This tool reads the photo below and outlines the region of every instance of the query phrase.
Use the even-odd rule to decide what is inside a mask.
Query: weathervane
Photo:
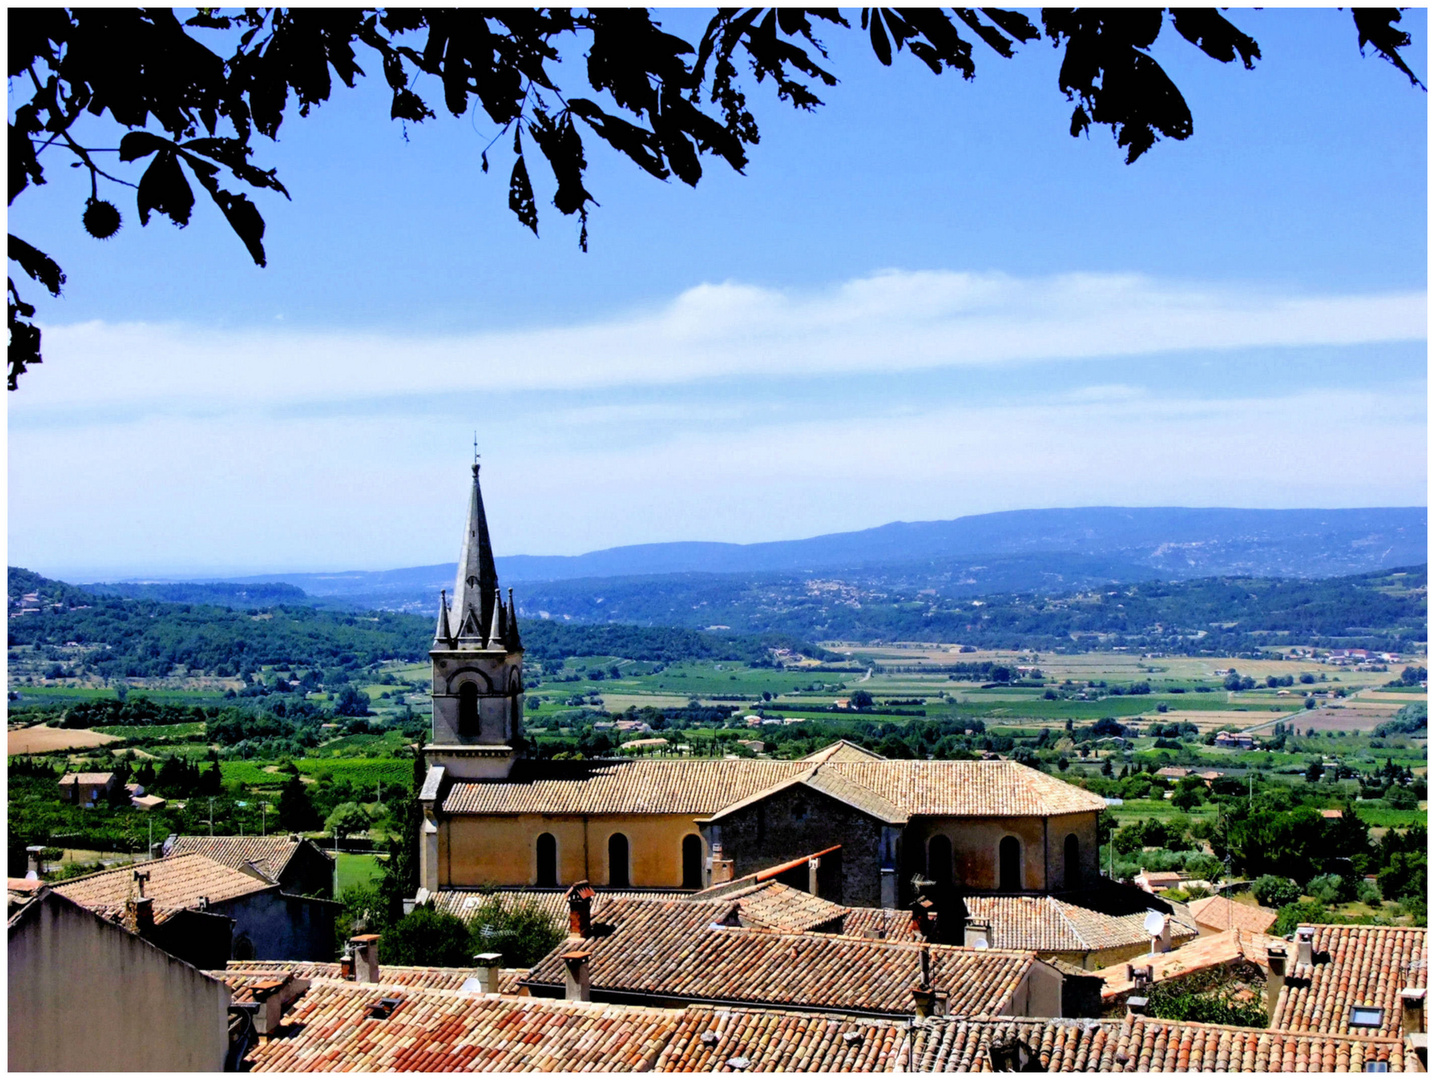
[[[480,463],[480,456],[477,445],[477,434],[475,429],[473,440],[473,450],[474,456],[473,465],[473,469],[476,475],[478,471]]]

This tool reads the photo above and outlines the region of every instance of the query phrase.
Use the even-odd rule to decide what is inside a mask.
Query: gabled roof
[[[356,986],[352,979],[344,979],[338,962],[298,961],[248,961],[230,961],[224,971],[212,973],[233,987],[245,986],[253,982],[261,982],[292,973],[295,978],[316,982],[334,982]],[[393,965],[380,963],[379,983],[369,985],[376,987],[411,987],[438,990],[461,991],[471,980],[483,978],[481,970],[473,967],[458,968]],[[499,993],[517,994],[518,980],[527,974],[527,968],[502,968],[500,972]]]
[[[736,904],[742,925],[791,932],[808,932],[828,927],[837,929],[848,911],[845,907],[775,881],[766,881],[737,892],[725,894],[722,899]]]
[[[1127,969],[1132,965],[1151,966],[1153,982],[1180,977],[1193,972],[1240,961],[1247,961],[1268,970],[1268,952],[1271,947],[1285,948],[1289,954],[1294,949],[1284,939],[1238,930],[1232,930],[1198,938],[1180,947],[1164,953],[1148,954],[1095,971],[1104,981],[1103,998],[1112,998],[1131,991],[1135,987]]]
[[[1220,930],[1235,928],[1263,934],[1269,931],[1278,917],[1278,911],[1257,905],[1236,903],[1223,896],[1212,896],[1189,902],[1189,907],[1198,924]]]
[[[274,880],[278,880],[301,846],[308,842],[294,836],[247,837],[243,836],[194,836],[178,835],[166,853],[170,856],[198,853],[232,868],[241,870],[252,861],[258,870]],[[310,844],[315,850],[329,858],[318,846]]]
[[[883,756],[844,739],[839,740],[808,755],[801,760],[814,763],[886,760]]]
[[[151,876],[144,886],[143,895],[152,899],[155,921],[159,923],[180,910],[198,907],[203,897],[213,904],[268,890],[277,890],[278,886],[227,866],[196,853],[128,865],[64,881],[53,886],[54,891],[99,914],[110,918],[123,914],[127,900],[137,899],[140,894],[134,875],[137,870]]]
[[[999,948],[1033,950],[1039,952],[1090,952],[1149,943],[1150,937],[1144,926],[1145,913],[1113,915],[1083,907],[1049,896],[1005,895],[973,895],[965,899],[970,916],[991,922],[990,944]],[[1173,916],[1170,921],[1173,940],[1186,940],[1196,937],[1198,928]]]
[[[438,910],[447,912],[467,921],[473,918],[483,906],[496,898],[502,900],[509,909],[519,905],[534,905],[563,927],[567,928],[569,908],[565,898],[567,890],[563,888],[512,888],[508,889],[452,889],[426,894]],[[591,911],[594,918],[600,918],[610,902],[615,899],[671,901],[689,895],[671,890],[611,889],[595,887],[596,894]]]
[[[799,780],[887,821],[903,821],[912,816],[1005,817],[1097,812],[1105,808],[1105,799],[1016,762],[852,760],[809,761],[640,759],[636,760],[579,762],[519,761],[506,780],[455,783],[442,803],[444,814],[587,813],[651,813],[711,816],[737,809],[737,805]]]
[[[1296,964],[1297,948],[1294,943],[1287,944],[1288,968],[1286,983],[1280,994],[1272,1026],[1298,1031],[1362,1034],[1395,1034],[1401,1030],[1401,989],[1426,987],[1428,957],[1425,928],[1337,925],[1314,925],[1313,954],[1316,964]],[[1383,1009],[1380,1026],[1376,1029],[1351,1027],[1350,1007],[1367,1006]]]
[[[679,1014],[666,1010],[506,997],[483,997],[412,986],[397,992],[371,984],[316,982],[291,1006],[275,1036],[260,1041],[247,1054],[248,1067],[254,1072],[381,1071],[457,1072],[462,1071],[525,1072],[634,1071],[649,1069],[678,1025]],[[390,995],[401,1000],[384,1019],[372,1017],[368,1006]]]
[[[63,785],[77,784],[82,786],[93,785],[106,785],[115,779],[115,772],[83,772],[79,773],[65,773],[58,782]]]
[[[579,944],[572,939],[535,965],[525,985],[555,989],[564,985],[565,966],[559,954],[577,947],[589,953],[590,981],[595,991],[640,994],[656,998],[716,1003],[764,1005],[883,1015],[910,1015],[913,1008],[911,989],[920,979],[920,952],[929,949],[932,986],[950,994],[949,1010],[967,1015],[999,1015],[1008,1009],[1014,992],[1037,959],[1030,953],[902,943],[815,934],[792,934],[716,924],[733,906],[726,901],[611,902],[591,936]]]
[[[7,878],[8,901],[7,906],[7,917],[11,922],[28,906],[41,895],[46,883],[37,879],[17,878]]]

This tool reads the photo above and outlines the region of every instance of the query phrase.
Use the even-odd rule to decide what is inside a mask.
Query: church
[[[485,887],[560,887],[582,880],[607,889],[698,890],[840,846],[840,854],[824,860],[822,896],[845,905],[892,908],[911,901],[914,876],[925,876],[940,891],[1044,894],[1069,891],[1098,881],[1097,819],[1105,800],[1036,770],[1008,761],[896,761],[840,741],[802,760],[722,759],[544,761],[523,753],[523,649],[514,601],[500,592],[476,463],[454,594],[441,594],[432,650],[432,740],[424,749],[427,774],[419,797],[424,816],[420,883],[425,892]]]

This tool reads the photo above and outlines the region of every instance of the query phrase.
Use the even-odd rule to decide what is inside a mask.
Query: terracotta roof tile
[[[342,979],[338,962],[274,961],[251,961],[231,961],[225,971],[213,973],[236,985],[293,974],[295,978],[317,982],[328,981],[356,985],[352,980]],[[386,965],[381,961],[377,986],[404,987],[459,991],[472,979],[482,979],[483,971],[475,967],[462,968]],[[517,994],[520,979],[528,974],[528,968],[504,968],[500,970],[499,994]]]
[[[509,889],[464,889],[442,890],[428,895],[438,909],[447,912],[467,921],[473,918],[482,907],[496,898],[501,898],[508,907],[530,903],[551,916],[560,927],[566,929],[569,917],[569,909],[565,899],[566,889],[513,888]],[[607,889],[598,887],[593,904],[594,917],[601,915],[605,905],[615,898],[642,900],[671,901],[691,894],[671,890]]]
[[[892,821],[915,815],[975,817],[1048,815],[1104,810],[1103,798],[1015,762],[847,760],[835,756],[831,761],[704,760],[692,761],[641,760],[616,762],[519,762],[508,780],[455,783],[443,803],[444,813],[666,813],[710,816],[772,788],[798,779]]]
[[[842,934],[851,937],[867,937],[870,932],[876,932],[871,936],[890,941],[920,941],[919,935],[912,928],[911,914],[907,910],[855,907],[848,909],[842,925]]]
[[[996,948],[1033,950],[1039,952],[1087,952],[1149,943],[1150,937],[1144,927],[1145,913],[1113,915],[1069,903],[1050,896],[1011,896],[975,895],[964,898],[971,916],[991,922],[990,943]],[[1197,927],[1172,916],[1172,937],[1174,942],[1187,941],[1197,936]]]
[[[738,1058],[745,1061],[742,1072],[894,1072],[903,1056],[907,1032],[901,1022],[807,1013],[691,1006],[683,1011],[681,1021],[658,1059],[655,1072],[700,1072],[735,1071],[728,1063]]]
[[[1220,930],[1236,928],[1262,934],[1267,933],[1274,924],[1278,915],[1277,911],[1257,905],[1237,903],[1225,897],[1212,896],[1190,902],[1189,907],[1198,924]]]
[[[594,991],[636,993],[664,999],[757,1004],[907,1016],[912,1010],[911,988],[919,981],[921,945],[829,935],[797,934],[715,925],[734,906],[728,902],[673,901],[665,902],[612,901],[581,946],[590,953],[589,970]],[[966,1015],[1000,1015],[1035,960],[1033,954],[929,945],[933,988],[948,992],[950,1012]],[[575,945],[573,939],[536,964],[525,984],[555,989],[564,985],[564,964],[557,954]]]
[[[1285,985],[1278,1000],[1274,1026],[1295,1031],[1398,1034],[1401,1021],[1401,989],[1426,987],[1426,929],[1418,928],[1339,925],[1315,925],[1312,951],[1317,962],[1310,965],[1296,965],[1297,947],[1293,942],[1286,945],[1290,964]],[[1383,1009],[1379,1029],[1355,1028],[1350,1023],[1351,1006],[1368,1006]]]
[[[1274,946],[1293,952],[1291,944],[1283,939],[1236,930],[1201,937],[1170,951],[1153,955],[1148,954],[1093,972],[1104,980],[1103,998],[1111,998],[1130,991],[1135,987],[1127,973],[1128,964],[1151,965],[1153,981],[1159,982],[1216,966],[1241,961],[1247,961],[1268,968],[1268,949]]]
[[[240,869],[252,860],[260,871],[276,879],[281,875],[303,842],[289,836],[254,837],[235,836],[189,836],[181,835],[176,837],[167,854],[171,856],[198,853],[236,869]]]
[[[247,1055],[249,1069],[259,1072],[358,1071],[564,1071],[630,1071],[650,1069],[678,1024],[679,1014],[666,1010],[508,998],[480,997],[412,986],[390,994],[367,984],[315,982],[284,1016],[277,1036],[260,1041]],[[371,1017],[368,1006],[384,995],[402,999],[385,1019]]]
[[[795,932],[806,932],[827,928],[838,930],[848,911],[845,907],[775,881],[767,881],[721,897],[738,905],[740,919],[744,925]]]
[[[152,899],[156,921],[161,921],[179,910],[198,907],[202,897],[216,903],[279,887],[198,854],[188,854],[124,866],[61,882],[53,886],[56,892],[103,916],[112,917],[123,913],[126,902],[140,895],[133,875],[137,870],[151,875],[144,887],[144,895]]]

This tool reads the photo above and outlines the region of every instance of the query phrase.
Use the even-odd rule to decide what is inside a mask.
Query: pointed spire
[[[522,645],[513,598],[513,590],[511,586],[508,590],[509,597],[508,608],[508,646],[510,651],[522,651]]]
[[[453,608],[459,624],[457,630],[459,637],[480,637],[493,620],[494,598],[497,594],[498,583],[479,482],[479,466],[476,461],[472,466],[473,480],[468,518],[458,567]],[[470,621],[470,611],[475,617]]]
[[[499,590],[495,588],[493,597],[491,625],[489,629],[487,647],[495,648],[504,644],[503,618],[504,610],[500,597]]]
[[[446,590],[441,590],[441,599],[434,640],[434,647],[452,648],[453,642],[453,637],[448,618],[448,609],[446,597]]]

